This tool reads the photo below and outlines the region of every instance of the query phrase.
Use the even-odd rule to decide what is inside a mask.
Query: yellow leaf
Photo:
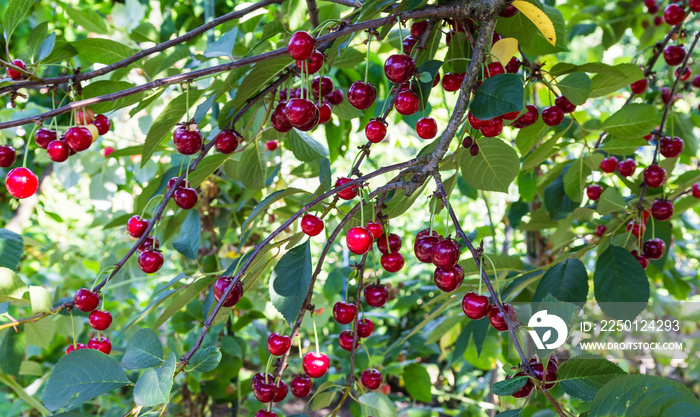
[[[521,0],[515,0],[512,4],[531,21],[539,30],[550,44],[554,46],[556,45],[556,34],[554,26],[549,17],[540,9],[531,3]]]
[[[501,64],[505,66],[515,54],[518,50],[518,43],[517,39],[513,38],[503,38],[495,43],[492,47],[491,52],[494,58],[498,60]]]

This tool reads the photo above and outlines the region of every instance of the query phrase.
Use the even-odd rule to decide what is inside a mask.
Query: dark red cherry
[[[289,121],[286,115],[284,110],[286,107],[286,102],[280,102],[277,106],[271,117],[271,123],[274,129],[278,131],[283,133],[288,131],[292,129],[293,125]]]
[[[700,199],[700,182],[695,182],[697,183],[694,183],[691,189],[692,194],[694,198]]]
[[[303,216],[300,223],[302,231],[309,236],[315,236],[319,234],[324,229],[324,224],[322,220],[316,216],[311,214],[307,214]]]
[[[365,228],[356,226],[350,229],[347,234],[346,239],[348,249],[353,253],[357,255],[363,255],[368,252],[371,247],[373,242],[373,238],[369,231]]]
[[[304,375],[298,375],[293,377],[290,386],[290,390],[295,397],[299,398],[303,398],[309,395],[311,391],[313,386],[313,382],[308,376]]]
[[[639,238],[644,235],[646,228],[644,225],[640,225],[639,221],[636,221],[628,223],[627,227],[627,231],[630,232],[638,238]]]
[[[534,373],[536,378],[543,382],[554,381],[558,380],[558,367],[555,363],[550,361],[547,368],[546,372],[543,364],[538,362],[536,363],[531,363],[530,366]],[[544,391],[548,390],[554,387],[557,383],[546,383],[543,387]]]
[[[319,124],[324,124],[330,121],[332,114],[332,109],[330,104],[326,102],[317,105],[317,106],[319,113]]]
[[[503,129],[503,123],[501,117],[497,117],[490,120],[488,126],[484,127],[481,132],[484,137],[495,137],[501,134]]]
[[[333,80],[329,77],[325,76],[319,77],[318,76],[313,79],[311,84],[312,86],[312,91],[315,97],[319,97],[319,90],[322,97],[326,97],[333,91],[334,87]]]
[[[35,141],[37,145],[41,148],[46,149],[50,142],[57,139],[57,135],[56,131],[47,129],[45,128],[41,128],[36,131],[35,136]]]
[[[182,126],[177,127],[173,134],[174,146],[178,152],[184,155],[192,155],[198,153],[202,147],[202,136],[196,124],[190,124],[188,127]]]
[[[377,390],[381,385],[383,381],[382,374],[378,370],[374,369],[368,369],[363,371],[361,375],[361,381],[363,385],[367,388],[371,390]]]
[[[550,106],[544,108],[542,112],[542,118],[544,123],[549,126],[556,126],[560,124],[564,119],[564,113],[562,109],[556,106]]]
[[[674,206],[672,202],[668,200],[664,200],[656,199],[653,203],[651,209],[651,214],[655,220],[662,221],[666,221],[671,218],[674,212]]]
[[[697,75],[693,77],[692,83],[693,87],[698,88],[700,88],[700,75]],[[700,3],[700,0],[698,0],[699,1]]]
[[[616,170],[618,165],[618,161],[616,157],[612,156],[609,157],[605,158],[604,158],[600,165],[601,171],[608,173],[612,173]]]
[[[602,237],[606,232],[607,230],[607,226],[603,225],[599,225],[596,227],[596,231],[595,233],[598,237]]]
[[[414,22],[411,26],[410,30],[411,36],[415,37],[416,38],[420,37],[425,31],[426,30],[428,25],[428,21],[426,20],[422,20],[424,21],[414,21]]]
[[[363,318],[358,321],[357,329],[359,337],[363,338],[367,338],[373,333],[374,329],[374,325],[372,321],[368,318]]]
[[[416,94],[409,90],[405,90],[398,93],[394,104],[396,109],[398,113],[405,116],[415,114],[420,108],[420,100]]]
[[[643,268],[645,271],[648,266],[649,262],[649,258],[643,255],[638,254],[638,252],[635,248],[631,253],[637,260],[642,268]]]
[[[373,307],[381,307],[387,302],[388,298],[388,289],[384,285],[380,284],[374,284],[374,283],[365,287],[364,292],[364,297],[367,304]]]
[[[137,249],[140,252],[151,249],[154,250],[159,249],[159,243],[158,239],[153,237],[154,236],[147,236],[145,239]]]
[[[407,35],[402,41],[402,50],[405,55],[409,55],[412,53],[413,49],[417,42],[417,41],[418,40],[411,35]]]
[[[229,276],[223,276],[218,278],[215,284],[213,291],[214,298],[218,302],[227,290],[232,284],[233,277]],[[243,286],[239,280],[234,284],[234,287],[223,303],[223,307],[232,307],[238,303],[242,297],[243,293]]]
[[[377,91],[374,85],[370,83],[365,83],[361,81],[355,81],[348,90],[347,96],[349,103],[354,107],[360,110],[364,110],[372,106],[376,98]]]
[[[377,240],[377,247],[379,251],[383,254],[387,254],[397,252],[399,251],[402,245],[402,240],[397,234],[391,233],[387,238],[386,234],[382,234]]]
[[[173,195],[173,198],[177,206],[184,209],[190,209],[194,207],[198,201],[198,195],[195,189],[187,187],[180,187],[176,189]]]
[[[436,236],[422,236],[417,238],[414,244],[414,253],[416,257],[420,262],[427,263],[432,263],[432,253],[433,247],[441,240]]]
[[[524,386],[516,392],[512,394],[513,397],[518,398],[524,398],[530,395],[530,394],[534,388],[533,382],[529,378]],[[523,371],[522,371],[515,374],[514,377],[521,376],[526,376],[527,374]],[[511,378],[511,376],[507,374],[506,380]]]
[[[464,279],[464,272],[461,266],[457,264],[453,267],[448,269],[444,269],[440,267],[436,268],[434,274],[434,283],[439,289],[445,292],[451,292],[458,288],[462,283]]]
[[[340,333],[338,340],[339,344],[341,348],[347,351],[353,351],[353,343],[354,335],[352,331],[348,330],[345,330]],[[359,339],[355,344],[354,349],[356,349],[359,345]]]
[[[343,102],[344,98],[344,94],[342,90],[338,89],[337,89],[335,90],[334,90],[326,97],[331,104],[334,105],[339,105]]]
[[[300,98],[291,98],[285,106],[285,113],[290,123],[296,127],[302,126],[312,120],[314,113],[319,111],[313,102],[309,100]]]
[[[644,0],[644,3],[647,8],[648,13],[650,14],[654,14],[658,12],[659,11],[659,7],[656,0]]]
[[[478,320],[484,318],[489,313],[490,307],[490,303],[488,297],[471,292],[467,292],[463,298],[462,303],[462,308],[465,315],[472,320]]]
[[[138,259],[138,264],[141,270],[146,273],[154,273],[158,271],[162,266],[164,262],[163,256],[161,252],[154,250],[145,250],[139,254]]]
[[[433,139],[437,134],[438,129],[436,121],[430,117],[423,117],[417,121],[416,126],[416,132],[420,138],[425,139]]]
[[[319,378],[326,374],[329,367],[329,361],[328,356],[322,353],[308,352],[303,358],[302,363],[304,371],[306,374],[313,378]]]
[[[84,127],[71,127],[66,131],[65,136],[65,140],[70,149],[76,152],[80,152],[85,150],[89,148],[92,143],[92,135],[88,129]]]
[[[489,64],[488,64],[485,70],[484,71],[484,76],[486,79],[499,74],[503,74],[506,72],[504,67],[503,66],[500,62],[493,62]]]
[[[22,80],[26,78],[26,76],[20,72],[14,69],[8,67],[6,70],[6,76],[10,78],[14,81]],[[17,59],[12,61],[12,65],[26,71],[26,65],[21,59]]]
[[[652,260],[660,259],[664,254],[666,250],[666,246],[664,241],[659,238],[654,238],[646,241],[643,245],[643,255],[649,259],[654,259]]]
[[[499,13],[500,17],[508,18],[512,17],[517,14],[519,10],[514,6],[510,4]]]
[[[436,230],[433,229],[431,232],[429,228],[426,228],[417,233],[416,238],[417,239],[419,239],[425,236],[433,236],[442,239],[442,237],[438,234]]]
[[[663,56],[666,63],[670,66],[675,66],[681,64],[684,60],[686,56],[686,48],[682,45],[667,45],[663,52]]]
[[[47,149],[47,155],[52,161],[60,163],[66,161],[70,155],[71,150],[70,149],[64,140],[53,140],[48,144]]]
[[[275,402],[279,402],[283,401],[286,397],[289,391],[287,384],[282,380],[279,380],[276,387],[276,393],[273,401]]]
[[[471,111],[471,110],[467,113],[468,119],[470,125],[473,129],[480,130],[485,128],[488,127],[491,122],[491,120],[481,120],[475,117]]]
[[[98,133],[100,135],[104,135],[109,132],[111,125],[110,121],[105,115],[101,114],[98,114],[94,119],[92,123],[94,125],[97,127]]]
[[[404,258],[400,253],[396,252],[394,253],[386,254],[382,255],[380,262],[383,268],[387,271],[391,273],[397,272],[403,268],[404,264]]]
[[[109,339],[105,337],[92,337],[89,341],[86,348],[97,350],[105,354],[109,355],[112,348],[111,343]]]
[[[678,24],[682,23],[685,18],[685,10],[680,6],[676,4],[669,4],[665,9],[663,15],[664,19],[666,23],[672,26],[678,25]]]
[[[16,152],[14,148],[10,145],[2,145],[0,148],[0,167],[7,168],[11,166],[15,163],[16,159]]]
[[[555,105],[560,108],[563,112],[567,114],[572,113],[574,112],[577,106],[573,104],[569,101],[569,99],[562,95],[559,95],[555,100]]]
[[[636,169],[636,163],[631,159],[629,158],[619,163],[617,168],[620,175],[625,176],[629,176],[633,175]]]
[[[661,167],[657,165],[649,165],[644,171],[643,175],[644,181],[648,186],[652,188],[656,188],[661,187],[664,183],[666,179],[666,171]]]
[[[502,332],[508,330],[507,322],[495,303],[490,307],[489,314],[489,321],[493,327],[497,330]],[[515,310],[511,305],[507,303],[503,303],[503,307],[511,322],[515,322],[517,319],[517,314]]]
[[[415,72],[416,67],[413,58],[408,55],[402,54],[393,54],[384,62],[384,71],[386,76],[391,82],[399,84],[407,82],[411,79]]]
[[[274,356],[281,356],[288,352],[291,346],[291,338],[288,336],[275,332],[269,335],[267,342],[267,347],[269,352]]]
[[[674,72],[675,77],[679,78],[680,78],[680,81],[687,81],[690,77],[692,75],[692,71],[691,69],[687,67],[683,67],[683,71],[682,75],[679,76],[679,69],[681,68],[676,68]]]
[[[89,322],[90,326],[96,330],[101,331],[105,330],[111,325],[112,321],[112,316],[110,312],[99,310],[93,310],[89,316]]]
[[[233,152],[237,149],[239,142],[239,138],[237,134],[233,131],[229,130],[221,130],[216,136],[214,140],[216,149],[220,152],[224,154],[229,154]]]
[[[272,141],[268,141],[265,143],[265,147],[267,151],[271,152],[275,151],[278,147],[278,142],[274,140],[270,140]]]
[[[314,74],[319,71],[323,64],[325,59],[323,54],[319,51],[315,50],[308,59],[304,60],[300,60],[296,61],[297,68],[301,71],[308,72],[308,74]]]
[[[690,10],[696,13],[700,12],[700,0],[689,0],[688,2],[688,6]]]
[[[505,69],[507,73],[512,73],[514,74],[518,72],[520,68],[522,63],[521,62],[517,57],[512,57],[508,63],[506,64]]]
[[[382,141],[386,136],[387,131],[387,127],[386,123],[380,120],[376,119],[371,119],[365,127],[365,134],[368,140],[372,143],[378,143]]]
[[[76,350],[85,349],[89,348],[84,344],[82,343],[78,343],[69,345],[66,350],[66,354],[68,354]]]
[[[367,224],[366,228],[372,235],[374,239],[378,239],[379,237],[383,235],[383,228],[380,223],[376,223],[370,220]]]
[[[648,80],[645,78],[638,81],[634,82],[630,84],[630,88],[633,93],[636,94],[640,95],[645,93],[647,89],[648,85]]]
[[[262,380],[252,384],[252,390],[257,400],[263,403],[269,403],[273,401],[276,395],[277,388],[274,382],[274,378],[268,378],[267,381]]]
[[[274,376],[268,373],[259,372],[254,375],[251,379],[251,386],[253,386],[260,383],[260,382],[267,383],[274,380]]]
[[[453,268],[458,262],[460,254],[460,249],[458,243],[448,237],[436,243],[433,247],[431,254],[433,264],[436,266],[446,270]]]
[[[350,200],[354,198],[358,195],[358,186],[354,185],[346,188],[341,191],[337,193],[338,197],[344,200]],[[339,177],[335,184],[336,188],[353,180],[345,177]]]
[[[304,31],[296,31],[290,38],[288,45],[288,52],[291,58],[298,61],[302,61],[310,59],[315,50],[315,40],[310,34]]]
[[[678,156],[683,151],[684,147],[684,141],[680,138],[676,136],[672,137],[663,137],[660,142],[660,152],[664,157],[669,158],[674,158]]]
[[[23,167],[18,167],[9,171],[6,177],[6,182],[5,184],[8,191],[13,197],[20,199],[28,198],[36,192],[38,188],[38,179],[32,171]]]
[[[593,184],[586,187],[586,193],[589,199],[594,201],[598,201],[603,192],[603,187],[597,184]]]
[[[522,128],[530,126],[534,124],[537,120],[539,116],[539,111],[536,106],[532,105],[527,105],[526,108],[527,111],[518,118],[512,125],[517,128]]]
[[[340,302],[336,302],[333,307],[333,316],[336,321],[341,324],[348,324],[352,322],[355,318],[357,314],[357,308],[354,304],[350,303]]]
[[[479,152],[479,145],[476,143],[475,143],[471,145],[469,149],[471,157],[472,156],[477,156]]]
[[[80,288],[74,296],[74,304],[77,309],[84,312],[89,312],[95,309],[98,305],[100,300],[99,295],[91,291],[86,288]]]
[[[502,119],[511,120],[511,121],[517,119],[520,114],[520,111],[516,111],[512,112],[506,113],[501,116]]]
[[[467,149],[471,149],[470,148],[474,143],[474,141],[472,137],[468,135],[463,139],[462,144],[462,146]]]
[[[140,238],[143,234],[149,225],[149,221],[137,215],[130,218],[127,222],[127,230],[128,234],[134,238]]]
[[[445,91],[449,92],[453,92],[459,90],[464,79],[464,74],[452,73],[445,73],[442,79],[442,86]]]

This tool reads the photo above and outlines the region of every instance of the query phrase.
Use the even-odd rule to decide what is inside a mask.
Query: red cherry
[[[277,388],[274,382],[274,378],[267,378],[267,381],[261,380],[252,383],[252,390],[257,400],[263,403],[269,403],[273,401],[276,395]]]
[[[97,127],[98,133],[100,135],[104,135],[109,132],[111,125],[110,121],[105,115],[101,114],[98,114],[94,119],[92,123],[94,125]]]
[[[359,337],[363,338],[367,338],[373,333],[374,329],[374,325],[372,321],[368,318],[363,318],[358,321],[357,329]]]
[[[607,230],[607,226],[603,225],[598,225],[595,232],[598,237],[601,237],[605,234]]]
[[[514,6],[510,4],[499,13],[500,17],[508,18],[512,17],[517,14],[519,10]]]
[[[173,195],[173,198],[177,206],[183,209],[189,209],[193,208],[196,204],[198,200],[198,196],[196,190],[192,188],[186,187],[180,187],[176,189]]]
[[[618,162],[617,158],[613,156],[609,156],[611,157],[604,158],[600,165],[600,167],[603,172],[610,173],[614,172],[617,168]]]
[[[655,220],[662,221],[666,221],[671,218],[674,212],[674,206],[672,202],[668,200],[664,200],[656,199],[653,203],[651,209],[651,214]]]
[[[398,93],[394,104],[396,109],[398,113],[405,116],[415,114],[420,108],[420,100],[416,94],[411,91],[405,90]]]
[[[279,380],[276,387],[276,392],[275,396],[273,400],[275,402],[279,402],[283,401],[286,397],[288,393],[289,390],[287,385],[283,380]]]
[[[283,133],[288,131],[292,129],[293,125],[289,121],[284,111],[286,107],[286,102],[280,102],[277,106],[271,117],[271,123],[274,129],[278,131]]]
[[[426,228],[417,233],[416,238],[417,239],[419,239],[426,236],[433,236],[442,239],[442,237],[438,234],[436,230],[433,229],[431,232],[430,229]]]
[[[292,98],[285,104],[285,113],[289,121],[293,126],[298,127],[304,125],[313,119],[314,113],[318,113],[318,109],[312,101],[300,98]]]
[[[681,68],[676,68],[674,72],[675,77],[679,78],[680,78],[680,81],[687,81],[690,77],[692,75],[692,71],[691,69],[687,67],[683,67],[683,71],[682,75],[679,76],[679,69]]]
[[[354,335],[352,331],[348,330],[343,330],[340,334],[338,339],[340,347],[345,350],[351,352],[353,349],[353,343]],[[359,339],[355,344],[354,349],[356,349],[359,345]]]
[[[0,148],[0,167],[7,168],[11,166],[15,163],[16,159],[16,151],[12,146],[8,145],[2,145]]]
[[[88,129],[83,127],[71,127],[66,131],[65,136],[65,140],[70,149],[76,152],[80,152],[85,150],[89,148],[92,143],[92,135]]]
[[[561,95],[555,99],[555,105],[560,108],[563,112],[567,114],[572,113],[574,112],[577,106],[571,103],[565,96]]]
[[[100,300],[99,296],[95,293],[91,291],[86,288],[80,288],[74,296],[74,304],[77,309],[84,312],[89,312],[95,309],[98,305]]]
[[[471,156],[477,156],[479,151],[479,147],[477,143],[472,144],[469,149]]]
[[[155,250],[159,248],[159,243],[158,239],[152,236],[149,236],[145,238],[145,239],[137,249],[140,252],[151,249],[151,250]]]
[[[26,78],[26,76],[20,72],[14,69],[8,67],[6,70],[6,76],[10,78],[14,81],[22,80]],[[11,61],[13,65],[23,70],[26,70],[26,64],[22,60],[19,59]]]
[[[481,128],[481,132],[484,137],[495,137],[501,134],[503,127],[503,123],[501,117],[497,117],[490,120],[489,125],[482,129]]]
[[[378,239],[379,237],[383,235],[383,229],[380,223],[376,223],[370,220],[367,224],[366,228],[372,235],[374,239]]]
[[[643,255],[649,259],[653,259],[656,260],[661,258],[664,254],[666,250],[666,246],[664,241],[659,238],[653,238],[644,242],[643,247]]]
[[[402,240],[397,234],[391,233],[387,238],[386,234],[382,234],[377,240],[377,247],[379,251],[383,254],[395,253],[399,251],[402,245]]]
[[[309,236],[315,236],[319,234],[324,229],[324,224],[322,220],[316,216],[309,214],[305,214],[307,215],[303,216],[300,223],[302,231]]]
[[[593,184],[586,187],[586,193],[589,199],[594,201],[598,201],[603,192],[603,187],[597,184]]]
[[[440,267],[436,268],[434,274],[434,283],[439,289],[445,292],[451,292],[457,289],[462,283],[464,279],[464,271],[460,265],[456,265],[452,268],[448,269],[444,269]]]
[[[516,119],[512,126],[518,128],[522,128],[530,126],[534,124],[537,120],[539,116],[539,111],[536,106],[532,105],[526,105],[526,112]]]
[[[697,183],[694,183],[691,190],[692,192],[693,197],[696,198],[700,199],[700,182],[695,182]]]
[[[413,49],[417,42],[417,41],[418,40],[411,35],[407,35],[402,41],[402,50],[405,55],[409,55],[412,53]]]
[[[423,117],[417,121],[415,129],[419,137],[423,139],[430,139],[434,138],[437,134],[438,129],[436,121],[430,117]]]
[[[520,115],[520,111],[516,111],[512,112],[506,113],[501,116],[502,119],[510,120],[514,120]]]
[[[387,302],[388,298],[388,289],[384,285],[380,284],[374,284],[374,283],[365,287],[364,292],[364,297],[367,304],[373,307],[381,307]]]
[[[481,120],[475,117],[471,111],[469,111],[467,116],[471,127],[477,130],[480,130],[485,128],[489,126],[491,122],[491,120]]]
[[[324,124],[331,120],[332,113],[332,109],[330,104],[325,102],[318,106],[317,104],[317,106],[319,113],[319,124]]]
[[[92,124],[92,123],[94,119],[94,113],[90,110],[86,108],[82,108],[84,109],[77,109],[76,114],[77,124],[84,125]]]
[[[368,369],[363,371],[361,375],[361,381],[363,385],[367,388],[371,390],[377,390],[381,385],[383,381],[382,374],[378,370],[374,369]]]
[[[85,344],[81,343],[76,343],[75,345],[73,344],[69,345],[67,349],[66,350],[66,354],[68,354],[76,350],[84,349],[88,348]]]
[[[276,413],[272,411],[268,411],[264,409],[260,409],[262,410],[258,410],[255,414],[254,417],[278,417],[277,413]]]
[[[638,81],[631,83],[630,86],[632,93],[640,95],[645,93],[647,89],[648,85],[648,80],[645,78]]]
[[[664,157],[669,158],[674,158],[678,156],[682,152],[684,148],[684,141],[680,138],[676,136],[672,137],[663,137],[660,142],[660,152]]]
[[[32,171],[23,167],[18,167],[9,171],[6,177],[6,187],[9,193],[14,197],[20,199],[27,198],[35,194],[38,188],[38,179]]]
[[[517,57],[512,57],[508,63],[506,64],[505,69],[507,73],[512,73],[514,74],[518,72],[522,63],[521,62]]]
[[[70,149],[64,140],[53,140],[48,144],[47,149],[47,155],[52,161],[60,163],[66,161],[70,155],[71,150]]]
[[[319,88],[322,97],[326,97],[333,91],[334,87],[333,80],[329,77],[325,76],[319,77],[318,76],[313,79],[311,84],[312,86],[312,91],[315,97],[319,97]]]
[[[338,89],[337,89],[335,90],[334,90],[326,97],[331,104],[334,105],[339,105],[343,102],[344,98],[344,94],[342,90]]]
[[[694,12],[696,13],[700,12],[700,0],[689,0],[688,3],[689,9]]]
[[[299,61],[310,59],[315,50],[315,40],[310,34],[304,31],[296,31],[290,38],[288,45],[288,52],[292,59]]]
[[[127,230],[128,234],[134,238],[140,238],[143,234],[147,228],[149,224],[148,220],[144,219],[137,215],[133,215],[127,222]]]
[[[267,151],[271,152],[275,151],[278,147],[278,142],[274,140],[270,140],[272,141],[267,141],[265,145]]]
[[[303,358],[302,363],[304,371],[306,374],[313,378],[319,378],[326,374],[329,367],[329,361],[328,356],[322,353],[308,352]]]
[[[645,5],[649,14],[654,14],[658,12],[659,11],[659,7],[656,1],[657,0],[644,0]]]
[[[643,255],[639,255],[637,250],[636,249],[631,252],[631,253],[637,260],[641,266],[645,271],[648,266],[649,262],[649,258]]]
[[[530,394],[534,388],[533,382],[529,378],[524,386],[516,392],[512,394],[513,397],[518,398],[524,398],[530,395]],[[514,377],[520,376],[524,376],[528,375],[522,371],[514,375]],[[506,380],[511,378],[511,376],[507,374]]]
[[[313,386],[313,381],[308,377],[304,375],[300,376],[294,376],[290,384],[290,390],[295,397],[299,398],[303,398],[309,395],[311,391]]]
[[[383,268],[387,271],[391,273],[397,272],[403,268],[404,264],[404,258],[400,253],[396,252],[394,253],[386,254],[382,255],[380,262]]]
[[[474,140],[473,139],[471,136],[467,135],[463,140],[462,145],[464,148],[469,149],[474,144]]]
[[[357,308],[354,304],[350,303],[340,302],[335,302],[333,309],[333,316],[336,321],[341,324],[348,324],[352,322],[355,318],[357,314]]]
[[[158,271],[162,266],[164,262],[163,256],[161,252],[153,250],[145,250],[139,254],[138,259],[138,264],[140,268],[143,272],[150,273],[154,273]]]
[[[465,315],[472,320],[478,320],[484,318],[489,313],[490,305],[488,297],[471,292],[467,292],[463,298],[462,303],[462,308]]]
[[[556,126],[560,124],[564,119],[564,113],[560,107],[554,106],[550,106],[544,108],[542,112],[542,118],[544,123],[549,126]]]
[[[432,250],[435,244],[436,244],[441,240],[436,236],[422,236],[417,238],[414,244],[414,253],[416,257],[420,262],[425,263],[432,263]]]
[[[371,119],[365,127],[365,134],[368,140],[372,143],[378,143],[382,141],[386,136],[387,131],[387,127],[386,123],[378,119]]]
[[[665,9],[663,15],[665,21],[668,25],[674,26],[682,23],[685,18],[685,13],[684,9],[680,6],[676,4],[669,4]]]
[[[425,31],[426,30],[428,25],[428,20],[423,20],[425,21],[414,21],[414,22],[411,26],[410,32],[413,37],[417,38],[421,36]]]
[[[259,372],[261,373],[256,373],[251,379],[251,386],[253,386],[262,382],[264,383],[268,383],[273,380],[274,380],[274,376],[268,373]]]
[[[508,330],[508,326],[504,317],[495,303],[490,307],[489,314],[489,320],[492,326],[497,330],[502,332]],[[515,322],[517,319],[517,314],[515,310],[511,305],[507,303],[503,303],[503,307],[511,322]]]
[[[296,65],[299,70],[304,72],[308,72],[308,74],[314,74],[319,71],[323,64],[325,59],[323,54],[319,51],[315,50],[308,59],[304,60],[300,60],[296,61]]]
[[[686,56],[686,48],[682,45],[667,45],[663,52],[663,56],[666,63],[670,66],[675,66],[681,64],[684,60]]]
[[[431,254],[433,264],[436,266],[446,270],[453,268],[458,262],[460,254],[460,249],[458,244],[453,239],[447,238],[440,241],[434,245]]]
[[[414,74],[416,69],[415,62],[409,55],[401,54],[393,54],[384,62],[384,71],[386,76],[391,82],[401,84],[409,81]]]
[[[348,91],[347,97],[350,104],[354,107],[360,110],[364,110],[372,106],[376,98],[376,89],[374,85],[370,83],[365,83],[361,81],[356,81],[351,86]]]
[[[35,136],[35,141],[37,145],[41,148],[46,149],[50,142],[57,139],[57,133],[53,130],[49,130],[45,128],[41,128],[36,131]]]
[[[178,152],[184,155],[192,155],[198,153],[202,147],[202,136],[199,130],[194,123],[188,126],[190,127],[180,126],[174,131],[173,136],[174,146]]]
[[[484,71],[484,78],[489,78],[496,75],[500,74],[504,74],[506,72],[504,67],[503,66],[500,62],[493,62],[489,64],[488,64]]]
[[[180,177],[173,177],[168,181],[167,186],[167,191],[171,191],[170,190],[175,184],[179,178]],[[190,187],[190,184],[188,180],[184,179],[179,184],[177,188]]]
[[[464,78],[464,74],[450,73],[446,73],[442,78],[442,85],[444,90],[448,92],[453,92],[459,90]]]
[[[281,356],[288,352],[291,346],[291,338],[288,336],[275,332],[269,335],[267,342],[267,347],[269,352],[274,356]]]
[[[103,353],[109,355],[112,348],[111,343],[109,339],[105,337],[92,337],[87,344],[87,348],[101,351]]]
[[[639,238],[644,235],[646,228],[644,225],[640,225],[639,221],[636,221],[628,223],[627,227],[627,231],[630,232],[638,238]]]
[[[337,193],[338,197],[344,200],[350,200],[354,198],[358,195],[358,186],[356,185],[354,186],[348,187]],[[335,182],[335,187],[338,187],[351,181],[353,181],[349,178],[341,177]]]
[[[357,226],[350,229],[347,234],[346,239],[348,249],[353,253],[357,255],[363,255],[369,251],[372,246],[373,240],[372,236],[368,230],[362,227],[357,227]]]
[[[661,187],[664,183],[666,179],[666,171],[661,167],[657,165],[649,165],[644,171],[643,175],[644,181],[648,186],[652,188],[656,188]]]
[[[496,43],[497,42],[502,39],[502,36],[496,32],[494,30],[492,37],[492,45]]]
[[[220,152],[224,154],[229,154],[233,152],[237,149],[239,143],[239,139],[238,135],[234,132],[230,130],[223,130],[217,134],[214,140],[216,149]]]
[[[213,291],[214,298],[218,302],[232,283],[233,276],[223,276],[218,278],[215,284]],[[243,293],[243,286],[239,280],[234,284],[234,287],[223,303],[223,307],[232,307],[238,303],[242,297]]]
[[[308,122],[304,124],[299,126],[294,126],[298,129],[302,131],[309,131],[316,127],[320,121],[320,111],[318,107],[314,104],[312,109],[312,113],[311,118]]]
[[[547,367],[546,372],[543,364],[538,362],[539,363],[531,363],[530,366],[534,373],[536,378],[543,382],[556,381],[558,378],[558,365],[554,362],[550,360]],[[545,383],[543,387],[543,391],[548,390],[554,387],[557,383]]]
[[[112,316],[109,312],[100,310],[93,310],[89,316],[89,322],[90,326],[96,330],[101,331],[105,330],[111,325],[112,321]]]
[[[617,168],[620,175],[625,176],[629,176],[633,175],[635,170],[636,170],[636,164],[633,160],[628,158],[623,161],[619,163]]]

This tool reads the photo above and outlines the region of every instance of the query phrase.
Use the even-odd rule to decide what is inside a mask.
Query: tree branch
[[[311,24],[314,29],[318,27],[320,23],[319,18],[319,11],[316,0],[306,0],[309,14],[309,19]]]

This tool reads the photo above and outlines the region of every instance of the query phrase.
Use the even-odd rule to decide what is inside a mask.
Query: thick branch
[[[319,11],[318,6],[316,0],[306,0],[311,24],[314,29],[319,26],[320,23],[319,18]]]

